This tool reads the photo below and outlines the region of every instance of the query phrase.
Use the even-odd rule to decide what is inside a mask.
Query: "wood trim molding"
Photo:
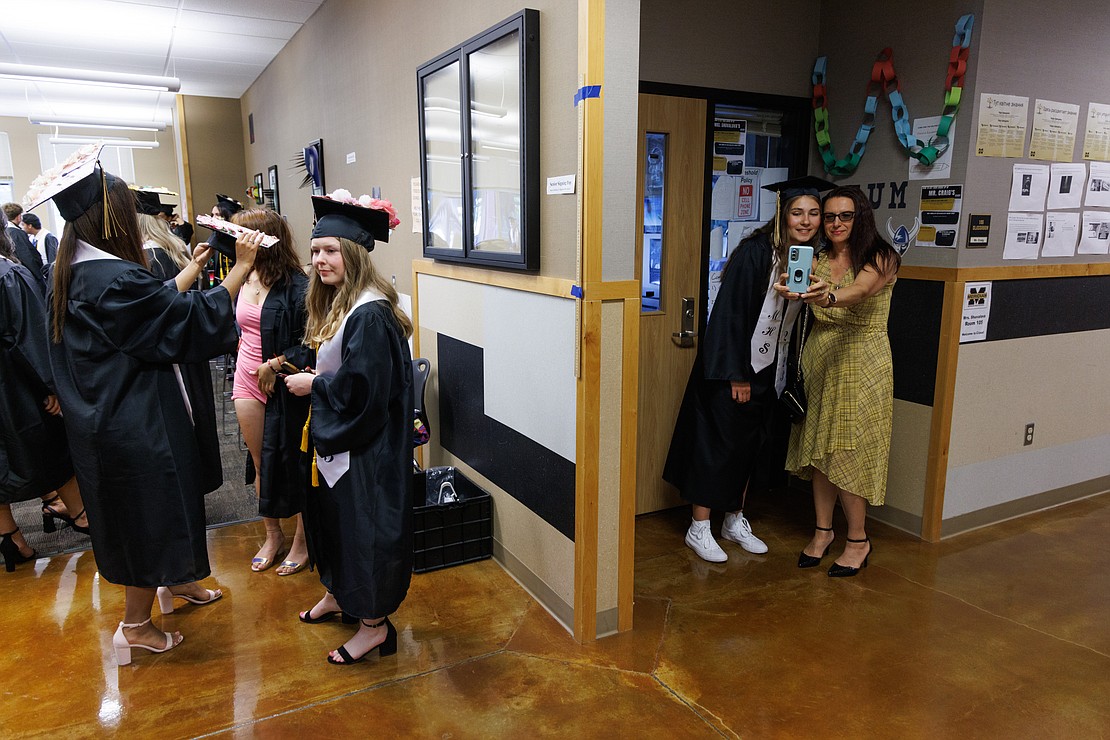
[[[182,219],[187,214],[191,215],[194,221],[196,214],[193,208],[192,188],[187,139],[187,129],[184,96],[178,93],[175,97],[176,119],[176,129],[180,144],[179,154],[184,187],[182,215]]]
[[[929,440],[921,530],[921,537],[930,542],[940,541],[947,471],[957,365],[964,293],[966,282],[946,282],[944,289],[935,386]]]
[[[1110,262],[1102,263],[1073,264],[1069,263],[1003,266],[965,267],[958,268],[905,265],[899,269],[899,277],[919,280],[964,282],[977,281],[1074,277],[1110,275]]]
[[[598,301],[583,301],[582,308],[581,373],[576,384],[576,481],[574,560],[574,637],[580,642],[593,642],[596,638],[596,624],[598,571],[600,456],[600,393],[602,322],[602,303]]]
[[[623,281],[591,282],[586,284],[584,288],[584,297],[588,300],[633,300],[638,303],[640,299],[640,283],[635,280],[625,280]]]
[[[569,299],[573,298],[571,291],[574,286],[574,280],[527,274],[511,273],[472,266],[463,266],[436,262],[430,259],[413,259],[414,285],[418,274],[424,274],[452,279]]]

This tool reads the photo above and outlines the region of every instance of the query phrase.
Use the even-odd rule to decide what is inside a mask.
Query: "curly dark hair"
[[[896,249],[879,235],[875,222],[874,213],[869,200],[858,187],[838,186],[826,194],[822,202],[823,207],[831,198],[846,198],[853,201],[855,208],[855,215],[848,241],[848,245],[853,271],[857,276],[864,267],[870,266],[880,273],[897,272],[902,259]]]

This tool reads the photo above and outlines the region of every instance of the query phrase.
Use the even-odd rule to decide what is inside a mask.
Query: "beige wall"
[[[732,0],[702,0],[695,2],[678,3],[661,0],[640,0],[640,79],[646,81],[762,93],[808,97],[810,92],[808,82],[813,60],[818,54],[818,31],[823,3],[818,0],[757,0],[753,2],[736,2]],[[858,16],[859,8],[852,8],[853,17]]]
[[[190,220],[195,220],[196,213],[209,214],[216,201],[215,194],[222,193],[242,201],[247,199],[244,190],[250,183],[244,165],[244,152],[239,100],[232,99],[192,96],[178,96],[178,102],[182,107],[192,202],[189,209]],[[202,228],[197,230],[197,237],[203,240],[208,232]]]
[[[0,130],[8,134],[14,169],[14,190],[16,201],[20,201],[32,182],[42,171],[37,138],[39,134],[53,134],[53,128],[30,124],[26,118],[16,117],[0,117]],[[132,149],[136,180],[133,184],[165,187],[175,192],[179,190],[178,160],[174,144],[174,134],[172,128],[156,134],[161,146],[156,149]],[[135,139],[155,138],[155,134],[135,131],[133,136],[119,130],[79,129],[79,135],[83,137],[102,136],[112,138],[125,137]],[[45,204],[35,210],[49,230],[60,236],[61,225],[53,222],[49,207]],[[78,132],[70,131],[62,135],[77,135]]]
[[[247,116],[253,112],[257,142],[244,144],[248,177],[276,163],[280,170],[282,211],[288,216],[302,251],[306,251],[312,221],[309,189],[296,189],[300,177],[292,171],[291,158],[314,139],[323,139],[326,189],[345,188],[358,195],[380,186],[383,197],[393,201],[402,222],[387,245],[374,251],[375,262],[387,274],[395,275],[400,291],[411,294],[411,260],[422,256],[420,235],[412,233],[410,180],[419,176],[419,152],[416,67],[522,9],[516,0],[472,0],[424,5],[401,0],[327,0],[243,96],[241,114],[245,138]],[[577,86],[577,6],[573,3],[545,0],[527,5],[540,11],[541,62],[540,178],[576,172],[576,118],[571,99]],[[563,196],[543,196],[541,204],[541,275],[574,277],[576,200]],[[355,153],[356,163],[346,164],[347,153]]]

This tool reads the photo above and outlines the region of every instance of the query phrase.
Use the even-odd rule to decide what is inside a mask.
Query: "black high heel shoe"
[[[13,572],[16,565],[36,559],[38,554],[32,547],[30,555],[24,556],[20,551],[19,547],[14,541],[13,536],[20,531],[17,529],[7,533],[0,534],[0,554],[3,558],[6,572]]]
[[[822,559],[828,554],[832,541],[831,540],[819,557],[812,556],[805,553],[804,550],[800,553],[798,560],[798,568],[811,568],[819,565]],[[827,528],[815,527],[816,530],[823,531],[833,531],[832,527]]]
[[[299,614],[299,620],[307,624],[319,624],[328,622],[339,616],[343,624],[354,624],[358,623],[358,619],[350,616],[341,610],[328,611],[316,617],[312,616],[312,607],[310,609]]]
[[[51,508],[51,504],[59,500],[60,496],[56,494],[51,498],[43,502],[41,507],[42,521],[42,525],[44,533],[54,533],[57,529],[55,522],[55,518],[65,524],[73,525],[73,519],[66,514],[60,513]]]
[[[371,651],[378,650],[379,657],[385,657],[397,653],[397,631],[389,619],[386,617],[371,625],[365,620],[360,620],[360,624],[372,628],[380,627],[384,623],[387,629],[386,638],[381,642],[356,659],[351,656],[344,646],[340,646],[336,651],[343,660],[335,660],[330,654],[327,662],[336,665],[352,665],[364,661]]]
[[[845,566],[834,563],[830,568],[828,572],[828,577],[854,577],[863,568],[867,567],[870,555],[873,551],[873,547],[868,537],[861,540],[848,538],[846,542],[859,543],[868,543],[868,550],[867,554],[859,567]]]

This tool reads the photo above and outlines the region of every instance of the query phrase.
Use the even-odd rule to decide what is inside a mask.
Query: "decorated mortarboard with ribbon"
[[[231,208],[233,214],[243,209],[243,205],[240,201],[223,194],[217,193],[216,196],[217,202],[222,202],[228,204]]]
[[[819,200],[822,192],[836,188],[836,184],[821,178],[809,175],[781,182],[765,185],[763,189],[776,193],[781,203],[802,195],[809,195]]]
[[[234,261],[236,257],[235,243],[239,236],[250,232],[253,230],[231,222],[204,214],[197,214],[196,219],[197,223],[213,231],[213,237],[208,242],[216,251],[228,257]],[[278,243],[281,239],[264,233],[260,246],[264,248],[269,248]]]
[[[366,195],[355,198],[348,190],[340,189],[328,195],[312,197],[313,210],[317,220],[312,233],[313,238],[329,237],[344,238],[359,244],[369,251],[374,249],[375,241],[388,242],[390,231],[400,223],[391,202]]]
[[[122,232],[107,197],[108,185],[123,181],[102,169],[99,162],[99,156],[105,142],[95,142],[79,149],[64,162],[35,179],[23,200],[23,209],[29,211],[48,200],[53,200],[64,220],[72,221],[80,217],[98,203],[104,205],[104,237],[108,238]]]

